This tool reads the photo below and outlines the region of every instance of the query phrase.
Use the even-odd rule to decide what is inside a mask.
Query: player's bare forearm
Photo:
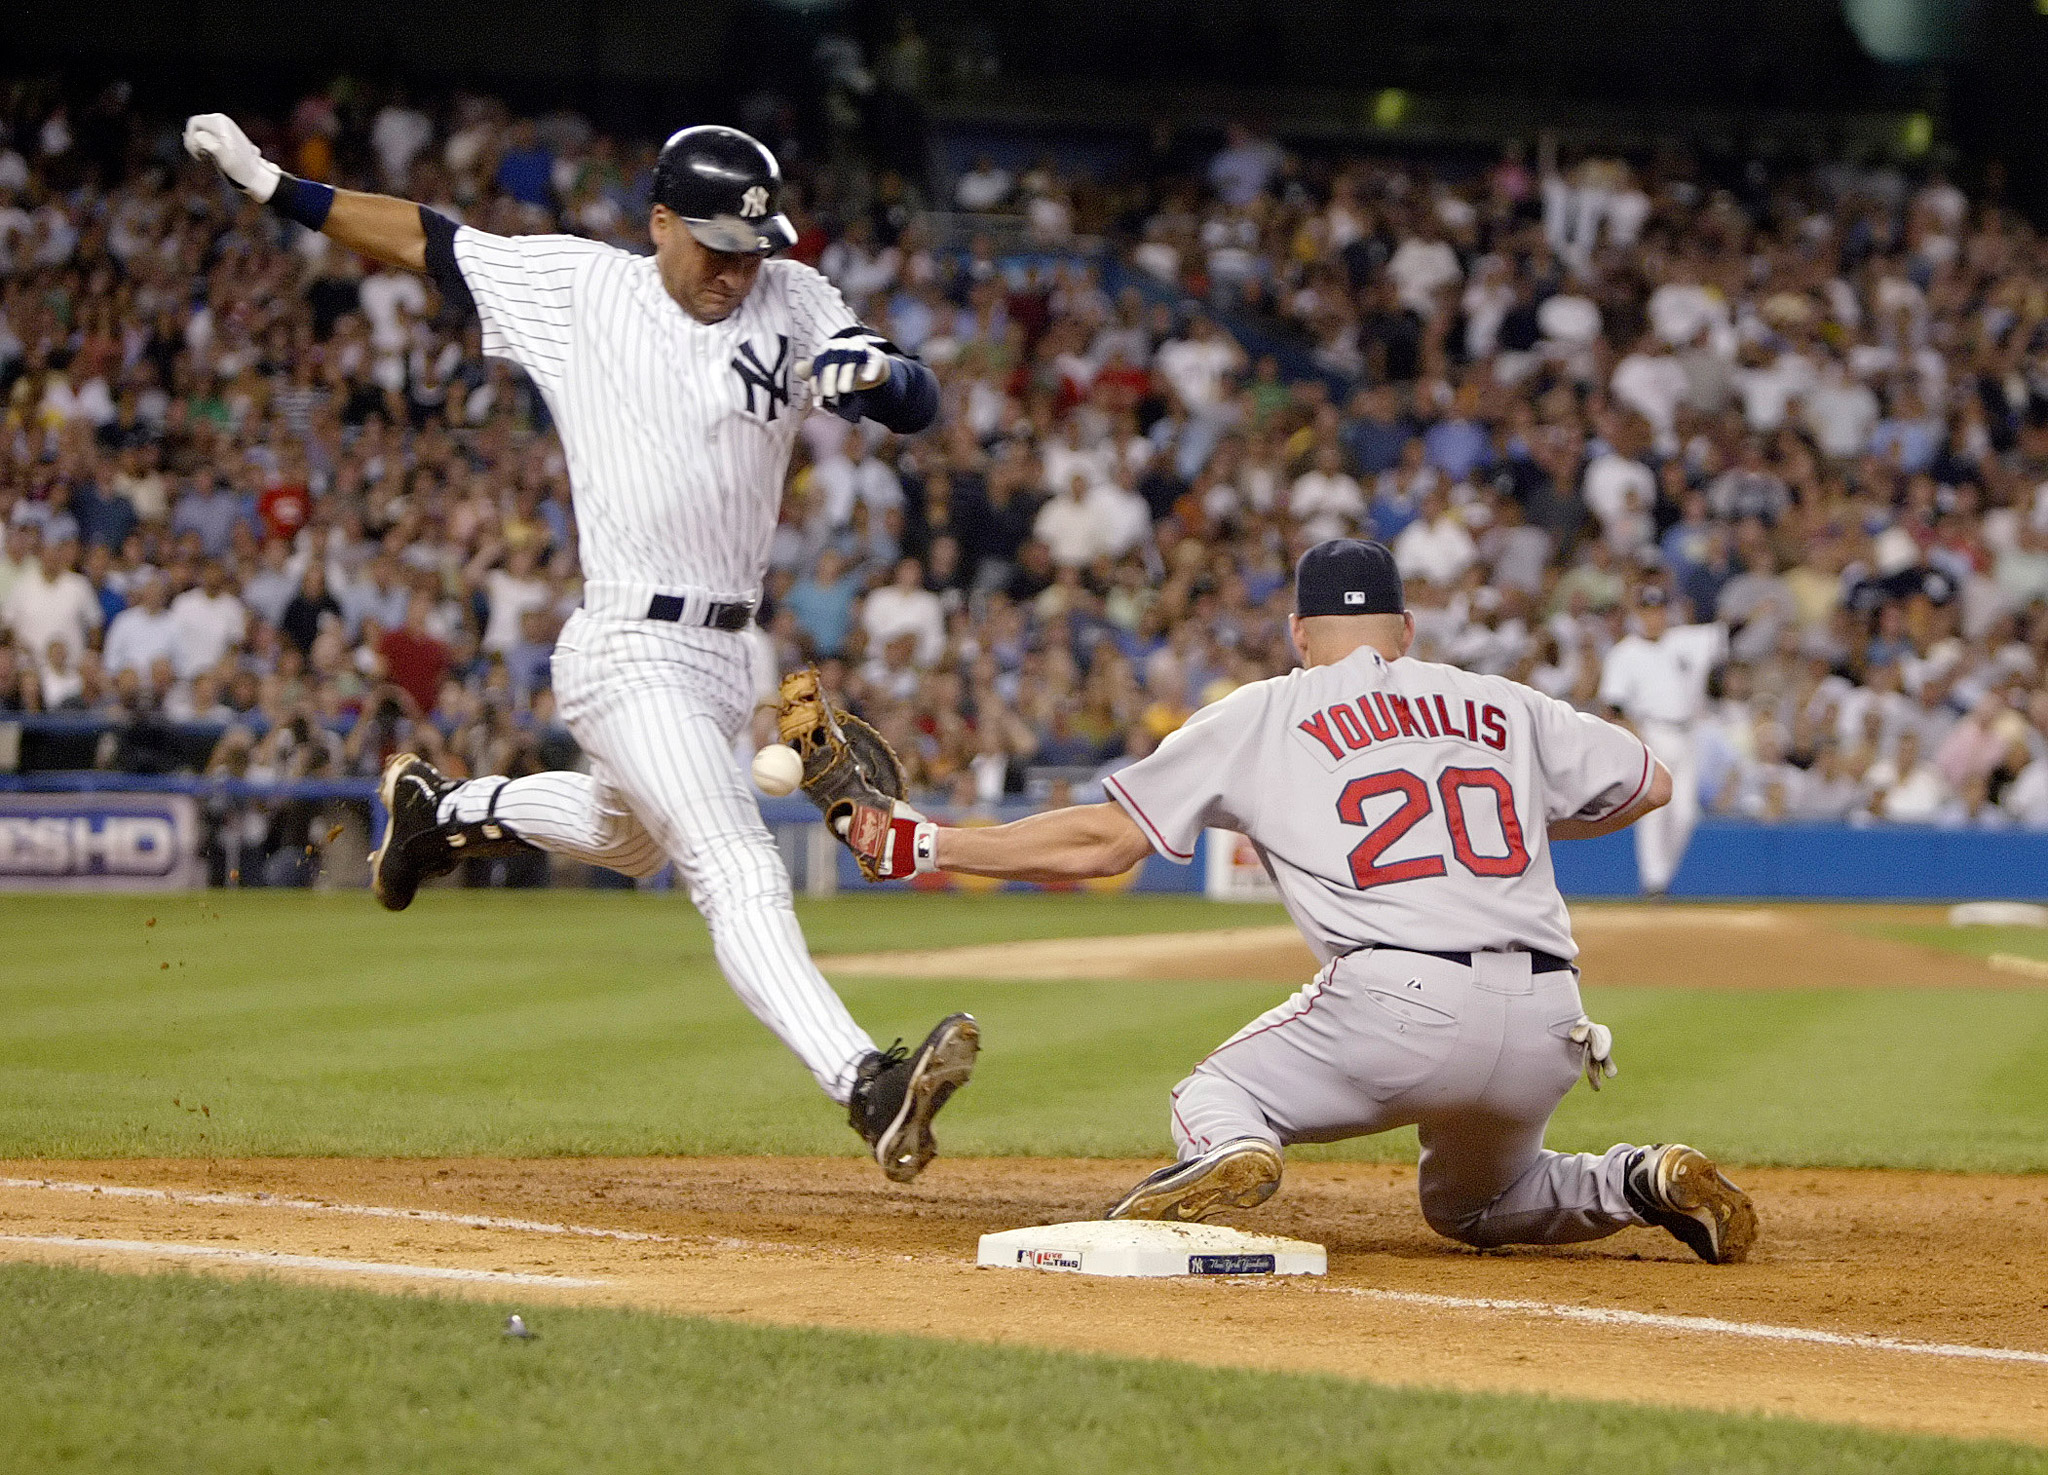
[[[953,872],[1021,881],[1058,882],[1119,875],[1137,865],[1152,848],[1131,818],[1114,802],[1052,810],[997,827],[941,828],[936,835],[936,868]]]
[[[426,270],[426,237],[418,204],[395,197],[338,189],[322,230],[331,240],[383,263],[415,271]]]
[[[1638,819],[1669,802],[1673,793],[1673,782],[1669,771],[1661,761],[1651,758],[1653,769],[1650,783],[1642,795],[1630,804],[1603,819],[1587,821],[1568,818],[1552,821],[1545,827],[1551,840],[1565,840],[1594,838],[1624,829]]]

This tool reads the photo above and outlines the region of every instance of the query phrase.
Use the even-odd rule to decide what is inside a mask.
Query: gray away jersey
[[[1250,838],[1307,941],[1322,960],[1373,945],[1448,952],[1519,946],[1575,957],[1567,912],[1554,879],[1546,832],[1552,819],[1602,819],[1633,803],[1650,784],[1649,750],[1634,734],[1510,680],[1361,649],[1340,662],[1251,684],[1199,711],[1151,755],[1105,780],[1107,792],[1135,819],[1159,853],[1186,864],[1206,826],[1240,830]]]
[[[786,259],[764,262],[754,289],[727,320],[709,325],[692,318],[665,292],[652,259],[578,237],[555,235],[502,237],[463,226],[454,235],[454,256],[479,311],[484,353],[518,363],[533,378],[556,420],[567,458],[588,598],[612,593],[624,608],[651,592],[703,590],[716,600],[757,596],[798,426],[810,407],[810,387],[792,374],[795,362],[813,357],[834,333],[858,322],[835,288],[811,268]]]

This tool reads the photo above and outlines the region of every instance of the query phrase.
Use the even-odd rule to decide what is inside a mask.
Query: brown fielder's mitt
[[[908,788],[901,765],[889,744],[872,726],[859,718],[833,708],[820,690],[816,669],[806,668],[789,673],[781,682],[777,720],[780,740],[798,753],[803,761],[802,789],[823,814],[830,829],[846,843],[846,829],[858,805],[867,804],[889,813]],[[849,843],[866,878],[879,879],[874,860]]]

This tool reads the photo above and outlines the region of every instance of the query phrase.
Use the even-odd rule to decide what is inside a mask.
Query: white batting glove
[[[1593,1090],[1599,1091],[1602,1076],[1613,1079],[1618,1073],[1618,1067],[1612,1059],[1613,1036],[1610,1029],[1582,1015],[1569,1031],[1568,1037],[1582,1048],[1582,1064],[1586,1080]]]
[[[816,399],[829,407],[842,396],[875,387],[889,379],[890,361],[886,340],[862,327],[834,337],[815,358],[798,362],[794,367],[797,377],[812,380]]]
[[[212,163],[228,181],[258,203],[267,203],[275,192],[283,172],[278,165],[266,159],[240,127],[227,115],[215,113],[189,116],[183,132],[183,143],[189,155],[195,159]]]

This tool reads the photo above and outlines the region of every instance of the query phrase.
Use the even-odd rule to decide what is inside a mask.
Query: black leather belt
[[[747,628],[754,621],[755,605],[745,602],[721,602],[710,604],[701,620],[690,622],[704,627],[727,631],[738,631]],[[656,595],[651,598],[646,619],[679,623],[684,619],[687,601],[680,596]]]
[[[1529,949],[1511,949],[1507,951],[1525,951],[1531,957],[1531,973],[1545,973],[1568,970],[1574,967],[1568,960],[1541,950]],[[1442,959],[1467,967],[1471,966],[1473,953],[1466,951],[1440,951],[1392,947],[1388,945],[1377,945],[1375,950],[1392,950],[1417,953]]]

